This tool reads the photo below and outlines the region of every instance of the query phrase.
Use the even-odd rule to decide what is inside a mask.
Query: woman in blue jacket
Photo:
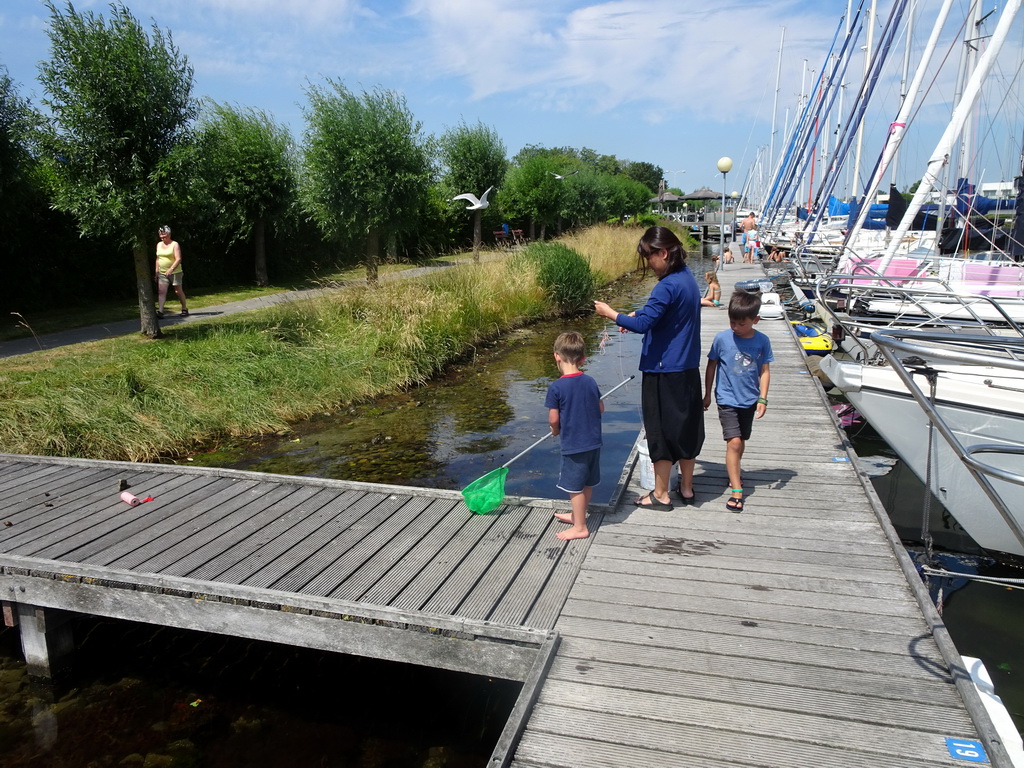
[[[659,278],[644,307],[628,315],[617,312],[604,302],[595,301],[595,311],[627,330],[644,334],[639,366],[642,373],[642,410],[648,448],[654,469],[655,489],[634,501],[637,506],[662,511],[673,510],[668,484],[673,463],[679,462],[679,491],[683,504],[692,504],[694,500],[693,479],[695,462],[704,442],[703,408],[700,369],[700,290],[692,273],[686,265],[686,253],[676,235],[668,228],[656,226],[647,230],[636,248],[645,274],[648,268]]]

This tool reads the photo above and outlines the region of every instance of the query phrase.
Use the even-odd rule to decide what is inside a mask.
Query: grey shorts
[[[176,286],[182,286],[183,272],[176,272],[169,276],[161,272],[158,275],[158,281],[160,284],[164,284]]]
[[[728,440],[739,437],[745,441],[749,440],[752,432],[752,425],[756,412],[756,404],[745,408],[737,408],[730,406],[718,405],[718,412],[723,431],[723,439]]]

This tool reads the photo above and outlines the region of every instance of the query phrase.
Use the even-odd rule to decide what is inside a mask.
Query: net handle
[[[552,436],[552,432],[549,432],[522,451],[504,464],[501,466],[507,467],[512,463],[520,458],[528,452]],[[600,397],[600,400],[603,400],[611,394],[635,378],[635,374],[630,376]]]

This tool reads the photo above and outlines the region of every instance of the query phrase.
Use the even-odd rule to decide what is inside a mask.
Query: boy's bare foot
[[[564,530],[556,534],[557,538],[564,541],[570,540],[581,539],[589,537],[589,530],[587,529],[578,530],[575,528],[569,528],[571,529]]]
[[[571,513],[555,513],[553,517],[561,522],[570,524],[573,523]]]

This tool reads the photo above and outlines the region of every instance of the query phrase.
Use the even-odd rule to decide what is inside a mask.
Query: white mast
[[[769,167],[774,167],[775,159],[775,152],[774,148],[776,131],[777,112],[777,108],[780,85],[782,58],[785,36],[785,27],[782,27],[777,66],[777,72],[775,90],[772,112],[772,128],[770,140],[770,146],[768,162]]]
[[[934,151],[918,188],[879,265],[879,272],[884,273],[921,207],[932,191],[940,171],[949,161],[953,146],[977,100],[983,85],[1005,40],[1016,15],[1019,11],[1023,0],[1007,0],[1005,6],[989,45],[979,59],[976,67],[964,89],[964,94],[954,110],[951,120]]]
[[[872,0],[868,18],[868,30],[867,45],[865,53],[864,75],[865,81],[869,72],[871,59],[873,54],[873,43],[877,0]],[[855,195],[859,190],[859,173],[861,158],[864,126],[863,119],[858,126],[853,176],[853,191]],[[863,205],[868,206],[869,200],[865,199]]]
[[[897,116],[891,126],[878,168],[867,190],[864,203],[859,211],[858,216],[846,239],[847,244],[852,244],[861,230],[866,219],[870,203],[881,184],[889,164],[897,153],[906,129],[906,123],[913,111],[927,69],[954,0],[944,0],[934,25],[911,84],[908,88]],[[848,258],[844,251],[843,263],[840,267],[841,272]]]

